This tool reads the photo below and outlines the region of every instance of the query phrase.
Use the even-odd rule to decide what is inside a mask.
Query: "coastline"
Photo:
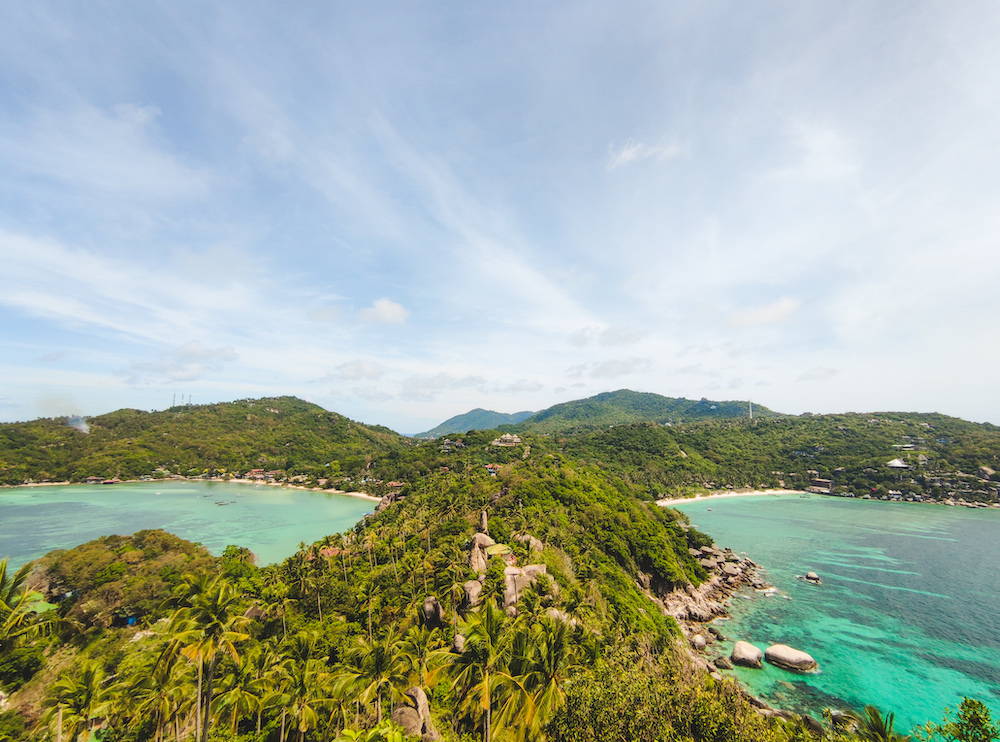
[[[668,507],[677,504],[683,504],[698,501],[703,501],[726,498],[771,495],[800,495],[806,493],[802,490],[780,489],[769,489],[767,490],[758,490],[734,492],[735,491],[716,492],[703,495],[697,494],[692,497],[670,498],[657,500],[656,504],[663,507]]]
[[[162,480],[120,480],[119,484],[153,484],[159,481],[209,481],[229,484],[256,485],[321,492],[328,494],[341,495],[363,499],[376,503],[381,502],[382,498],[361,492],[330,489],[289,484],[282,482],[263,482],[256,480],[241,478],[234,478],[226,480],[212,477],[207,480],[175,476]],[[68,486],[75,484],[68,481],[61,482],[49,482],[31,483],[16,485],[4,485],[1,487],[10,489],[25,488]],[[112,486],[110,485],[89,485],[85,486]],[[74,483],[80,485],[85,483]]]

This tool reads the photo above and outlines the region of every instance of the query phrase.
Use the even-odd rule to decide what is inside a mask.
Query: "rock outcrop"
[[[795,672],[810,672],[818,667],[817,662],[807,653],[782,644],[776,644],[768,647],[764,654],[765,661],[781,668]]]
[[[487,548],[494,545],[495,541],[490,537],[484,533],[478,533],[472,536],[469,559],[469,565],[472,570],[479,574],[486,574],[489,556],[487,553]]]
[[[548,578],[546,565],[541,564],[527,565],[522,568],[509,566],[504,570],[505,578],[504,603],[505,612],[512,616],[516,614],[516,604],[524,590],[538,578],[542,576]]]
[[[513,536],[514,540],[527,544],[529,550],[539,552],[543,550],[544,546],[542,542],[530,534],[524,533],[522,534],[517,534]]]
[[[739,665],[758,669],[762,667],[763,652],[757,647],[745,641],[736,641],[730,657],[731,660],[734,665]]]
[[[390,717],[392,721],[402,727],[407,737],[420,735],[422,742],[435,742],[441,738],[433,723],[430,713],[428,699],[422,688],[415,686],[406,691],[405,702],[394,709]]]
[[[432,629],[445,625],[443,607],[435,596],[427,596],[423,602],[422,608],[426,625]]]
[[[462,610],[469,610],[479,605],[482,591],[482,583],[477,580],[469,580],[463,584],[463,589],[464,593],[463,597]]]

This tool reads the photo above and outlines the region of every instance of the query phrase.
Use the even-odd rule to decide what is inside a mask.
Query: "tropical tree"
[[[64,736],[70,742],[75,742],[79,736],[92,730],[95,724],[105,712],[107,695],[103,686],[104,672],[97,662],[86,662],[71,673],[64,674],[53,685],[49,696],[45,703],[48,708],[43,720],[51,727],[55,727],[56,742],[63,742]]]
[[[196,734],[202,742],[207,742],[211,722],[215,674],[219,658],[226,654],[238,663],[240,659],[235,645],[250,637],[244,630],[250,622],[240,611],[240,597],[233,586],[220,576],[209,582],[199,577],[188,580],[181,590],[183,606],[175,611],[170,621],[176,641],[183,647],[182,653],[198,667],[198,684],[196,712]]]
[[[471,613],[463,623],[461,632],[465,638],[464,649],[454,662],[452,672],[454,678],[453,686],[457,691],[460,705],[466,708],[474,718],[481,717],[484,742],[491,742],[492,693],[501,680],[511,681],[505,670],[505,616],[492,599],[487,599],[479,613]]]
[[[319,636],[317,632],[300,631],[293,636],[286,649],[282,662],[283,671],[280,689],[273,702],[283,707],[283,718],[287,714],[295,724],[301,742],[308,731],[318,726],[320,712],[329,701],[332,678],[324,663],[314,657]],[[284,722],[282,728],[282,742],[284,742]]]
[[[356,640],[356,644],[348,654],[345,662],[338,675],[338,686],[345,695],[356,694],[362,703],[374,703],[375,718],[378,722],[382,716],[382,699],[387,693],[391,702],[401,699],[407,683],[406,665],[401,659],[401,642],[395,635],[394,631],[391,627],[383,637],[373,640],[361,637]]]
[[[890,712],[884,715],[875,705],[866,705],[862,713],[858,716],[857,729],[856,733],[859,738],[868,742],[905,742],[910,739],[910,735],[902,735],[894,730],[894,713]]]
[[[43,594],[32,590],[26,585],[26,581],[30,565],[24,565],[11,576],[8,568],[8,559],[0,560],[0,652],[8,651],[20,641],[44,632],[50,628],[54,620],[40,618],[51,606],[45,602]]]

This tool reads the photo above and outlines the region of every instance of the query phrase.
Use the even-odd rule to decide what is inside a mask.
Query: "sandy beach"
[[[703,495],[696,495],[692,497],[676,498],[657,500],[655,504],[668,507],[677,504],[689,503],[696,501],[706,501],[715,499],[767,495],[799,495],[804,493],[800,490],[778,489],[763,490],[734,492],[722,492]]]

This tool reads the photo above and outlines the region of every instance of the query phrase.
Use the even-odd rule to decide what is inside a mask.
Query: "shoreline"
[[[203,479],[199,478],[178,477],[174,476],[160,480],[122,480],[114,484],[153,484],[172,481],[181,481],[190,482],[204,481],[227,484],[233,484],[254,486],[258,485],[319,492],[363,499],[376,503],[381,502],[382,498],[361,492],[311,487],[280,482],[264,482],[256,480],[241,478],[235,478],[227,480],[216,478]],[[0,488],[10,489],[67,486],[113,486],[113,485],[64,482],[49,482],[31,483],[16,485],[2,485]]]
[[[771,489],[767,490],[760,490],[733,492],[729,491],[711,493],[703,495],[697,494],[691,497],[671,498],[656,500],[657,505],[663,507],[668,507],[678,504],[683,504],[693,502],[727,498],[770,495],[775,496],[808,494],[803,490],[779,489]]]

